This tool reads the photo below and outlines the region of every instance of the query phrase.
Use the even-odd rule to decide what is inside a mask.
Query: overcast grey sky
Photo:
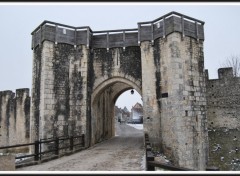
[[[228,56],[235,55],[240,55],[240,25],[239,21],[240,13],[240,3],[163,3],[106,3],[93,3],[86,5],[86,3],[33,3],[29,4],[25,3],[8,4],[4,3],[0,3],[0,19],[1,23],[0,32],[0,91],[6,90],[10,90],[14,91],[19,88],[31,88],[32,80],[32,61],[31,38],[31,32],[41,23],[45,20],[61,23],[72,26],[90,26],[92,30],[104,30],[133,28],[137,28],[137,23],[140,22],[153,20],[172,11],[176,11],[183,14],[187,15],[205,22],[204,28],[205,36],[204,47],[205,69],[209,70],[210,79],[217,78],[217,70]],[[125,103],[130,110],[131,105],[126,100],[127,96],[129,100],[129,91],[126,96],[121,98],[124,100],[118,105],[121,106]],[[136,101],[140,101],[140,96],[135,96]]]

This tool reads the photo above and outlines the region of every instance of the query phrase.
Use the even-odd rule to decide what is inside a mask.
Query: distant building
[[[134,123],[143,123],[143,108],[141,104],[139,103],[137,103],[132,107],[131,112],[131,121]]]
[[[119,108],[116,106],[115,107],[115,120],[119,122],[119,121],[124,122],[126,122],[130,120],[130,114],[129,110],[125,107],[123,109]]]
[[[115,120],[118,122],[122,121],[121,122],[138,123],[143,123],[143,108],[141,104],[139,103],[137,103],[132,107],[131,112],[126,108],[126,106],[122,109],[117,107],[116,105],[115,107]]]

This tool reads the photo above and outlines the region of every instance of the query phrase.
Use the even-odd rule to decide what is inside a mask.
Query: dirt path
[[[15,171],[138,171],[145,170],[144,148],[143,143],[143,130],[139,130],[124,124],[116,125],[116,136],[109,140],[99,143],[92,147],[83,151],[73,154],[69,156],[64,156],[58,159],[53,160],[48,162],[37,165],[20,168]]]

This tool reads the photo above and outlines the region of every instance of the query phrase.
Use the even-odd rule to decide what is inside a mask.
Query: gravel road
[[[62,157],[42,164],[25,167],[19,168],[15,171],[145,171],[144,146],[144,138],[143,130],[135,129],[135,128],[125,124],[116,124],[116,136],[110,139],[103,142],[97,144],[87,149],[71,155]]]

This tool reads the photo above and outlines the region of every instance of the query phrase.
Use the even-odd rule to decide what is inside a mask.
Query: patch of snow
[[[145,171],[146,169],[146,155],[145,152],[142,158],[141,165],[141,169]]]
[[[228,153],[236,152],[236,150],[230,150],[230,152]]]
[[[16,163],[22,161],[27,160],[25,159],[29,159],[29,157],[27,157],[25,158],[15,159],[15,161]],[[30,153],[18,153],[17,152],[16,157],[21,156],[23,156],[28,154]]]
[[[166,163],[170,163],[170,161],[169,160],[165,160]]]
[[[142,130],[143,130],[143,124],[126,124],[128,125],[135,128],[135,129]]]
[[[216,148],[212,150],[214,152],[218,150],[221,150],[221,148],[220,144],[217,144],[217,146],[213,146]]]
[[[222,131],[227,132],[230,130],[227,128],[226,128]]]

